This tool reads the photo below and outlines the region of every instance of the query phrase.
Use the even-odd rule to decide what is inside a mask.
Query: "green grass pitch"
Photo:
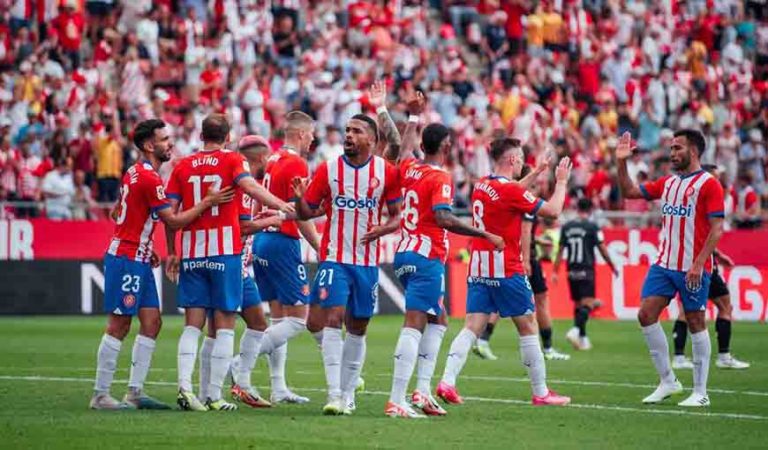
[[[752,362],[752,368],[744,371],[725,371],[712,366],[710,373],[710,409],[684,410],[671,401],[657,406],[643,406],[639,400],[652,391],[656,376],[636,322],[589,322],[593,351],[575,354],[571,360],[547,362],[550,388],[573,397],[572,407],[531,407],[529,386],[518,356],[516,337],[512,323],[500,323],[491,343],[501,360],[489,363],[471,355],[458,385],[467,402],[461,407],[448,407],[448,417],[409,422],[382,416],[390,385],[393,353],[402,317],[375,317],[369,330],[367,360],[364,370],[367,392],[358,396],[358,410],[353,417],[324,417],[319,413],[325,399],[323,370],[319,352],[308,333],[290,342],[287,375],[289,385],[312,399],[311,404],[282,406],[266,410],[242,409],[233,413],[203,413],[135,411],[101,412],[88,410],[97,346],[105,321],[104,317],[50,317],[0,318],[0,449],[78,449],[151,448],[216,449],[299,448],[303,449],[422,448],[766,448],[768,444],[768,353],[766,349],[768,330],[765,324],[735,323],[732,347],[738,357]],[[176,347],[182,324],[179,317],[167,317],[155,353],[147,391],[166,402],[175,402]],[[125,393],[133,334],[124,342],[113,392],[117,398]],[[454,320],[443,344],[436,375],[440,376],[449,344],[462,325]],[[268,376],[263,358],[254,373],[254,382],[267,395]],[[569,351],[562,337],[569,324],[556,322],[555,343],[560,350]],[[692,384],[690,371],[677,371],[687,389]],[[714,329],[710,328],[715,352]]]

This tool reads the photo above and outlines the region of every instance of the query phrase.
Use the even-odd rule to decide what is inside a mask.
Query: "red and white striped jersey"
[[[706,171],[701,170],[685,176],[669,175],[654,181],[641,184],[640,189],[647,200],[661,199],[662,226],[658,257],[655,264],[667,269],[686,272],[690,269],[694,260],[703,248],[711,228],[709,219],[713,217],[724,217],[724,196],[722,187],[719,181]],[[705,270],[710,271],[712,267],[711,257],[705,265]]]
[[[152,238],[155,227],[158,220],[157,211],[171,206],[165,195],[161,178],[148,161],[141,161],[130,167],[123,177],[120,192],[115,232],[106,253],[116,256],[123,256],[136,261],[149,262],[152,254],[153,243]]]
[[[483,238],[472,237],[469,277],[505,278],[524,273],[522,261],[521,240],[523,214],[535,214],[545,201],[535,196],[518,183],[499,176],[487,176],[475,183],[472,199],[473,225],[478,228],[503,237],[506,245],[504,250],[498,251],[491,242]]]
[[[168,198],[180,200],[182,210],[188,210],[203,199],[210,188],[218,190],[235,185],[242,177],[251,176],[248,163],[241,154],[227,150],[199,151],[201,152],[182,158],[171,174],[167,186]],[[231,201],[210,208],[182,230],[182,259],[230,255],[239,255],[242,250],[239,222],[239,202]]]
[[[240,221],[249,221],[253,220],[254,210],[257,203],[241,189],[238,189],[236,194],[234,200],[239,206],[238,217]],[[242,235],[241,238],[243,248],[242,251],[242,262],[243,278],[250,276],[248,269],[253,259],[253,246],[254,234],[249,234],[247,235]]]
[[[379,156],[373,156],[362,166],[353,166],[343,155],[319,166],[306,192],[305,199],[312,209],[324,205],[327,218],[321,244],[320,261],[326,261],[363,266],[377,266],[379,259],[379,247],[377,241],[364,245],[360,243],[361,238],[373,227],[380,224],[381,220],[383,203],[392,204],[400,201],[400,192],[397,169]]]
[[[267,161],[263,183],[266,188],[277,197],[284,201],[288,202],[293,200],[294,196],[292,185],[292,181],[295,177],[306,178],[309,174],[307,162],[301,156],[291,149],[283,148],[271,155]],[[293,238],[298,239],[300,238],[298,227],[295,221],[291,220],[285,220],[279,228],[272,227],[266,230],[268,232],[279,232]]]
[[[453,186],[451,174],[442,168],[423,163],[414,159],[409,159],[401,162],[399,167],[400,183],[404,202],[400,227],[401,237],[397,250],[399,252],[413,251],[427,258],[438,259],[445,263],[448,250],[447,231],[439,226],[435,219],[435,211],[442,209],[450,210],[453,202]]]

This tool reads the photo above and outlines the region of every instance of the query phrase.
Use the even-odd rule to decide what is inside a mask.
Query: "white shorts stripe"
[[[218,229],[214,228],[212,229],[208,229],[207,256],[218,256],[219,252]]]
[[[230,255],[234,254],[234,241],[237,237],[233,235],[233,230],[232,226],[226,226],[222,228],[222,237],[223,255]]]
[[[504,278],[505,276],[504,251],[493,251],[494,267],[494,271],[493,278]]]
[[[479,251],[480,259],[480,276],[484,277],[489,278],[491,277],[490,268],[490,255],[488,251]]]
[[[195,258],[206,257],[206,230],[195,230],[195,244],[193,257]]]
[[[191,242],[192,240],[191,231],[183,231],[182,236],[182,258],[187,259],[191,257]]]

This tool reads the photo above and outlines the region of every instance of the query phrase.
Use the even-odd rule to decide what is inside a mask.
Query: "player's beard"
[[[350,157],[355,157],[359,155],[360,151],[357,145],[356,145],[350,141],[346,141],[343,146],[343,151],[345,156]]]
[[[691,164],[691,157],[690,153],[683,155],[678,162],[672,161],[673,169],[678,172],[687,172],[687,170]]]
[[[159,161],[164,163],[165,162],[169,161],[171,158],[171,153],[170,149],[166,149],[158,152],[155,152],[155,156]]]

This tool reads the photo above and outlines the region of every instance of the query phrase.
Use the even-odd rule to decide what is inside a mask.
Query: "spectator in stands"
[[[105,202],[114,203],[117,199],[119,187],[119,181],[123,172],[123,144],[116,111],[107,111],[111,114],[105,118],[104,128],[102,132],[92,140],[92,149],[96,159],[96,178],[98,186],[98,202]]]
[[[76,170],[74,173],[73,183],[74,181],[74,192],[72,200],[72,219],[77,220],[92,220],[94,216],[93,212],[97,205],[94,200],[89,186],[85,182],[86,178],[85,173],[80,170]]]
[[[764,168],[768,155],[763,140],[763,135],[760,129],[754,128],[749,131],[748,136],[748,141],[743,144],[739,151],[739,159],[740,169],[745,172],[750,174],[752,181],[758,188],[758,194],[763,195],[768,194],[768,190],[765,185],[765,177]]]
[[[760,212],[761,212],[759,197],[753,185],[753,179],[750,173],[741,173],[738,178],[735,187],[735,193],[734,204],[735,208],[734,215],[734,225],[738,228],[756,228],[760,226],[761,222]]]
[[[72,219],[72,203],[75,192],[75,188],[71,170],[72,163],[70,158],[63,157],[57,160],[55,168],[47,173],[43,179],[41,189],[45,202],[46,214],[47,218],[54,220],[65,220]]]

